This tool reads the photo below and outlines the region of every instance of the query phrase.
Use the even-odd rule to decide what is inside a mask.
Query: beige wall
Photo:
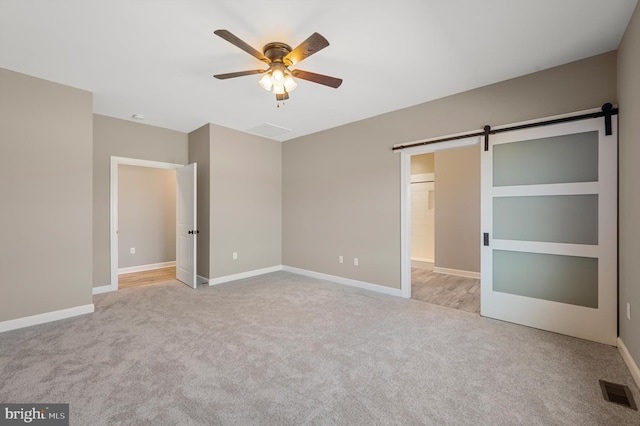
[[[92,93],[6,70],[0,68],[0,197],[1,201],[0,216],[0,321],[8,320],[91,304],[92,260],[92,170]]]
[[[197,236],[197,274],[204,278],[208,279],[210,275],[209,263],[210,251],[210,155],[211,133],[211,126],[208,124],[188,134],[188,139],[189,163],[197,163],[197,228],[200,232]]]
[[[119,254],[118,267],[122,268],[168,262],[176,260],[176,171],[171,170],[125,165],[119,165],[118,176],[118,232]],[[135,248],[135,254],[130,254],[130,248]]]
[[[435,171],[436,181],[435,202],[436,207],[435,212],[435,267],[474,272],[480,272],[480,147],[475,145],[470,147],[435,152]]]
[[[638,182],[640,182],[640,172],[637,163],[640,158],[640,80],[640,19],[640,7],[637,7],[627,28],[618,52],[618,83],[619,119],[619,291],[619,335],[629,350],[636,363],[640,365],[640,261],[640,197],[638,191]],[[626,318],[626,303],[631,303],[631,321]]]
[[[210,166],[210,278],[221,277],[268,267],[282,265],[282,143],[215,125],[211,125]],[[238,252],[238,260],[232,260],[232,252]]]
[[[181,164],[186,164],[188,159],[188,141],[187,134],[180,132],[120,119],[94,114],[93,119],[93,287],[110,285],[110,156],[115,156],[172,163]]]
[[[487,123],[493,126],[598,107],[607,102],[616,103],[616,53],[611,52],[602,55],[510,80],[285,142],[283,149],[283,261],[286,265],[396,288],[400,288],[400,171],[399,156],[390,150],[393,144],[482,129]],[[360,266],[354,267],[351,257],[359,257]],[[345,264],[338,264],[338,255],[345,255]]]

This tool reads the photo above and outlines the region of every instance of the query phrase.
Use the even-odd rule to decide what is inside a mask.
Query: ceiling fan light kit
[[[289,98],[288,94],[298,86],[294,77],[331,87],[337,88],[342,84],[342,79],[337,78],[300,70],[290,70],[289,67],[294,65],[329,45],[328,41],[320,34],[314,33],[294,49],[285,43],[277,42],[267,43],[263,48],[263,54],[228,31],[222,29],[214,31],[215,34],[270,66],[265,70],[252,70],[213,75],[218,79],[226,79],[255,74],[264,74],[259,81],[261,87],[274,94],[278,102],[283,101]]]
[[[293,78],[290,71],[282,64],[273,63],[270,71],[266,72],[262,78],[259,81],[260,86],[276,95],[288,93],[294,90],[297,86],[297,84]]]

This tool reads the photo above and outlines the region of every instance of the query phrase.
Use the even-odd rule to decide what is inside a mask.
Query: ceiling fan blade
[[[241,49],[260,60],[267,63],[270,63],[270,60],[261,52],[255,49],[251,46],[227,30],[221,29],[214,31],[214,35],[215,34]]]
[[[291,71],[293,77],[299,78],[334,88],[338,88],[342,83],[342,79],[337,78],[324,75],[301,70],[296,69]]]
[[[296,64],[308,57],[330,45],[329,43],[323,36],[316,32],[314,33],[304,41],[288,54],[283,59],[286,65],[289,66]]]
[[[244,76],[248,75],[259,74],[266,72],[268,69],[266,70],[252,70],[236,72],[221,74],[214,75],[215,78],[220,79],[226,79]]]

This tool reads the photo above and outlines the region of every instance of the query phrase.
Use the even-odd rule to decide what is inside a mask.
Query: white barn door
[[[599,118],[502,133],[491,136],[489,150],[482,152],[482,194],[481,198],[483,243],[481,254],[481,315],[611,345],[616,343],[617,329],[617,120],[612,116],[613,135],[605,136],[605,119]]]

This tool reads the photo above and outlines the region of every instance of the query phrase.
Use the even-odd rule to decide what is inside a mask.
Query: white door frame
[[[110,165],[110,286],[94,287],[93,294],[108,292],[118,290],[118,208],[118,165],[125,165],[174,170],[183,167],[183,164],[179,164],[123,157],[111,156]]]
[[[411,198],[410,194],[411,176],[411,156],[416,155],[425,154],[443,150],[467,147],[479,144],[481,139],[478,135],[466,138],[450,141],[436,143],[404,149],[400,151],[401,193],[401,296],[405,298],[411,298]]]

